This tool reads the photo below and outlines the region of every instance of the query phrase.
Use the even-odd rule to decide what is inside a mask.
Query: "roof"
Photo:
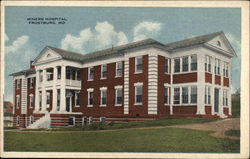
[[[10,74],[10,76],[14,76],[25,75],[26,76],[30,74],[34,74],[35,72],[35,68],[32,68],[24,70],[14,73]]]
[[[164,46],[164,45],[157,41],[152,39],[145,39],[147,40],[143,40],[135,42],[134,42],[127,44],[114,47],[102,50],[89,53],[85,54],[81,54],[73,52],[68,51],[61,49],[49,46],[46,46],[56,52],[62,56],[62,58],[70,60],[79,61],[83,62],[86,60],[87,60],[99,57],[110,55],[121,52],[122,51],[128,49],[135,48],[141,46],[153,44],[158,44]]]
[[[217,36],[221,34],[223,34],[223,33],[221,30],[220,32],[216,32],[211,34],[208,34],[204,35],[191,38],[175,42],[166,44],[165,46],[171,51],[173,51],[173,50],[182,48],[196,45],[202,44],[207,42]]]

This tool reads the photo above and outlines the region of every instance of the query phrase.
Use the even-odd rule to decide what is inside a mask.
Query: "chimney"
[[[30,63],[30,68],[34,68],[35,67],[31,64],[35,61],[31,60]]]

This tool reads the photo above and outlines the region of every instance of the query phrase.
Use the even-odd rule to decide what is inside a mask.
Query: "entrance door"
[[[217,113],[219,112],[219,89],[217,88],[215,88],[214,97],[214,112]]]
[[[71,97],[66,97],[66,111],[69,112],[70,112],[71,102]]]

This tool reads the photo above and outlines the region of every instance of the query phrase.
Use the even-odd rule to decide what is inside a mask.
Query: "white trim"
[[[117,85],[113,88],[118,89],[122,89],[123,87],[123,85]]]
[[[135,88],[137,86],[143,86],[143,82],[136,82],[138,83],[134,83]]]
[[[89,88],[88,87],[87,92],[93,92],[95,90],[93,88]]]
[[[20,95],[18,95],[20,94],[16,95],[16,100],[15,98],[16,102],[16,106],[15,104],[17,110],[18,109],[19,109],[21,104],[20,101]]]
[[[143,85],[141,84],[137,85],[134,85],[135,89],[134,87],[135,91],[135,95],[134,100],[135,98],[134,105],[142,105],[143,103]],[[137,87],[141,87],[142,91],[142,95],[141,93],[142,98],[142,102],[138,103],[136,100],[137,92]]]
[[[107,79],[108,73],[108,71],[107,64],[102,64],[101,67],[101,78],[99,79]],[[106,66],[106,77],[103,77],[103,67]]]
[[[120,77],[124,76],[122,75],[124,74],[118,75],[117,76],[118,68],[118,64],[121,63],[122,69],[122,73],[124,68],[123,67],[123,61],[119,61],[117,62],[116,63],[115,76],[115,78]]]
[[[34,95],[33,94],[29,94],[29,108],[33,108],[34,102]],[[32,101],[33,105],[31,105],[31,104],[31,98],[33,99],[33,103]]]
[[[94,67],[92,66],[93,67],[88,67],[88,74],[87,81],[93,81],[94,79]],[[90,79],[90,69],[93,69],[93,74],[92,79]]]
[[[117,103],[117,96],[118,98],[117,94],[118,95],[117,91],[120,90],[122,91],[122,86],[120,85],[116,86],[115,87],[115,106],[122,106],[122,103],[120,104]],[[121,97],[123,98],[123,94]]]
[[[93,107],[93,104],[90,105],[89,101],[90,97],[90,93],[93,93],[94,91],[94,89],[92,88],[88,88],[90,89],[87,89],[88,94],[87,99],[87,107]],[[94,94],[92,99],[93,101],[92,102],[94,103]]]
[[[107,90],[107,87],[100,87],[100,90]]]
[[[107,106],[107,87],[101,87],[100,90],[100,98],[101,96],[100,101],[100,107],[106,107]],[[106,93],[106,104],[102,104],[103,91],[105,91]]]
[[[135,66],[134,69],[135,67],[134,73],[137,74],[144,72],[143,71],[143,57],[142,55],[140,56],[135,57]],[[142,70],[140,71],[137,70],[137,61],[140,57],[142,60],[142,69],[141,67]]]
[[[77,101],[77,94],[79,94],[79,99],[80,97],[80,92],[78,91],[76,92],[75,93],[75,105],[73,106],[78,107],[80,107],[80,105],[76,105]],[[80,103],[80,98],[79,101]]]

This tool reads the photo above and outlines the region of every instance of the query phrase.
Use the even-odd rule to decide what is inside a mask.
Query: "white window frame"
[[[189,67],[190,69],[189,70],[191,71],[189,72],[194,72],[198,70],[198,59],[196,54],[190,55],[190,59],[189,57],[190,61],[190,65]],[[196,69],[194,70],[192,70],[192,64],[197,64],[196,65]],[[194,63],[193,63],[192,58],[193,60],[192,56],[193,57],[196,59]]]
[[[170,87],[168,86],[164,86],[164,99],[163,97],[164,101],[163,99],[164,105],[169,105],[170,103]],[[166,89],[167,91],[168,97],[167,95],[168,99],[167,97],[167,102],[165,102],[165,99]]]
[[[227,107],[228,105],[228,91],[229,90],[225,89],[223,91],[223,106]]]
[[[92,81],[94,78],[94,67],[88,67],[88,81]],[[93,74],[91,79],[90,76],[91,78],[90,72],[91,69],[93,69]]]
[[[189,87],[188,86],[184,86],[182,87],[181,88],[181,104],[182,104],[186,105],[184,104],[189,104],[190,103],[189,98],[190,94],[189,96]],[[183,89],[186,88],[187,90],[187,102],[185,103],[183,101],[184,97],[183,99]]]
[[[46,104],[47,108],[49,108],[51,103],[50,102],[51,98],[50,100],[51,96],[50,98],[50,92],[46,92]],[[49,104],[48,102],[49,100]]]
[[[75,107],[80,107],[80,92],[75,92]],[[77,105],[77,94],[79,94],[79,105]]]
[[[90,93],[94,93],[94,90],[93,88],[89,88],[88,90],[87,88],[88,96],[88,100],[87,107],[93,107],[94,100],[94,94],[93,95],[92,102],[93,102],[91,105],[90,102]]]
[[[29,106],[30,108],[33,108],[33,105],[34,105],[34,95],[32,94],[29,95]],[[31,104],[31,103],[33,103]],[[32,102],[31,101],[32,101]]]
[[[203,102],[207,105],[211,105],[211,87],[209,86],[205,86],[205,102]],[[209,99],[209,97],[210,97],[210,98]]]
[[[107,64],[103,64],[102,66],[101,64],[101,79],[107,79],[108,73],[107,68]],[[105,70],[103,70],[106,65],[106,77],[103,76],[103,71]]]
[[[19,90],[20,88],[21,79],[17,79],[17,85],[16,89]]]
[[[198,89],[196,85],[194,85],[190,87],[190,104],[194,104],[198,104]],[[192,88],[196,88],[196,102],[194,103],[192,101]]]
[[[108,103],[107,98],[108,98],[107,95],[107,87],[101,87],[100,90],[100,95],[101,93],[100,98],[101,96],[100,101],[100,106],[104,107],[107,106],[107,101]],[[103,91],[106,91],[106,104],[103,104],[103,99],[102,101],[103,95]]]
[[[169,74],[170,72],[170,58],[166,57],[164,59],[164,72],[165,74]],[[167,70],[166,68],[167,65]],[[167,62],[166,63],[166,61],[167,61]]]
[[[173,105],[180,105],[181,103],[181,87],[174,87],[173,90]],[[175,100],[175,89],[179,89],[179,101],[178,99],[179,103],[176,103],[174,102],[178,100]]]
[[[117,62],[116,63],[116,77],[122,77],[123,71],[123,62],[121,61]],[[119,70],[118,67],[120,63],[122,67],[121,70],[121,74],[119,76],[118,71]]]
[[[190,64],[189,60],[189,56],[183,56],[182,59],[182,64],[181,62],[182,68],[183,69],[179,72],[183,72],[186,73],[191,71],[189,71],[190,69],[189,64]],[[184,60],[183,59],[186,58],[187,60],[187,70],[186,71],[182,70],[185,68],[183,67],[184,65],[183,64]]]
[[[143,83],[141,82],[136,82],[138,83],[134,83],[135,93],[135,99],[134,100],[135,104],[133,105],[142,105],[143,103]],[[142,101],[141,102],[137,102],[137,97],[136,99],[137,95],[137,88],[140,87],[141,87],[142,91],[141,97],[142,95],[141,99],[142,97]]]
[[[177,74],[180,73],[181,73],[182,69],[181,64],[182,62],[180,57],[178,57],[176,58],[173,59],[173,64],[174,68],[173,66],[173,72]],[[179,58],[179,71],[177,73],[175,70],[175,65],[176,67],[175,60],[178,60]]]
[[[30,83],[29,88],[32,89],[34,88],[34,78],[30,78],[30,82],[29,85]],[[32,84],[33,84],[33,85],[32,86]]]
[[[42,103],[43,105],[42,98],[42,94],[43,93],[39,92],[39,110],[42,110]]]
[[[135,59],[135,73],[142,73],[143,71],[143,56],[137,56]],[[142,62],[142,66],[141,70],[138,70],[137,67],[138,59],[141,58]]]
[[[20,107],[20,95],[16,95],[16,109],[19,109]]]
[[[123,100],[123,91],[122,93],[123,89],[122,85],[117,85],[119,86],[115,86],[115,106],[122,106]],[[121,103],[117,103],[118,94],[118,90],[121,91],[122,95],[121,97],[122,99]]]
[[[69,116],[69,120],[71,118],[73,118],[73,125],[68,125],[71,126],[75,126],[75,116]]]
[[[205,58],[206,58],[205,63],[206,67],[205,65],[205,72],[207,72],[211,73],[212,71],[212,66],[211,62],[212,60],[211,59],[212,57],[208,55],[206,55]],[[209,68],[210,68],[210,69],[209,70]]]

